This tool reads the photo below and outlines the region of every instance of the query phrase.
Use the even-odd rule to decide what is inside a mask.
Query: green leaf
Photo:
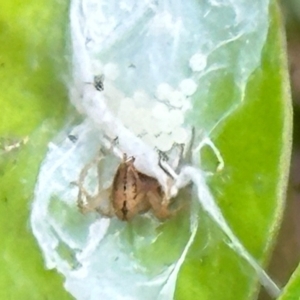
[[[298,300],[300,296],[300,267],[298,266],[294,273],[292,275],[289,281],[284,288],[282,293],[278,300]]]
[[[28,225],[30,206],[39,165],[45,153],[47,144],[60,127],[67,113],[67,93],[60,76],[67,67],[63,58],[66,52],[64,48],[67,32],[68,8],[66,3],[43,1],[3,2],[0,12],[0,88],[2,92],[0,98],[2,113],[0,124],[0,133],[2,148],[0,160],[0,210],[1,216],[0,299],[71,299],[70,295],[63,289],[63,279],[54,271],[45,270],[43,259]],[[270,10],[270,26],[268,39],[263,52],[261,67],[254,72],[247,85],[244,103],[224,121],[212,137],[225,161],[225,168],[210,179],[211,189],[226,219],[237,236],[249,251],[264,266],[271,252],[281,220],[289,163],[291,131],[291,114],[285,55],[282,44],[281,27],[277,6],[273,0]],[[251,267],[224,243],[226,237],[211,219],[202,212],[200,228],[195,242],[189,252],[177,282],[176,299],[251,299],[257,290],[257,279]],[[222,99],[231,79],[224,78],[215,91],[214,99]],[[203,160],[210,163],[204,167],[211,169],[214,159],[208,149],[202,152]],[[166,241],[159,240],[158,253],[163,252]],[[175,226],[169,227],[172,238],[178,233]],[[184,224],[179,231],[186,232],[189,224]],[[162,258],[167,260],[169,252]],[[219,110],[218,102],[214,103]]]
[[[61,125],[66,113],[66,108],[68,103],[66,90],[59,75],[66,65],[62,58],[64,54],[65,36],[65,28],[68,12],[67,4],[60,4],[55,1],[6,1],[1,4],[0,15],[0,88],[1,92],[0,101],[1,112],[0,129],[1,148],[0,153],[0,234],[1,238],[0,259],[0,299],[71,299],[70,295],[63,289],[63,278],[54,271],[45,270],[43,259],[29,227],[29,221],[30,206],[39,165],[45,153],[47,144]]]
[[[227,221],[236,235],[246,248],[264,268],[272,251],[281,221],[283,211],[289,166],[291,146],[291,105],[287,75],[286,55],[284,49],[281,21],[276,3],[272,1],[270,8],[270,24],[267,41],[264,47],[260,68],[256,69],[247,83],[244,103],[225,120],[213,137],[214,142],[222,154],[225,162],[225,169],[211,178],[210,185],[213,193]],[[204,217],[195,242],[191,248],[182,268],[177,282],[176,299],[252,299],[258,291],[258,280],[256,275],[249,265],[224,243],[225,238],[210,218]],[[224,93],[228,88],[228,84],[225,78],[223,83],[218,86],[216,99],[224,97]]]

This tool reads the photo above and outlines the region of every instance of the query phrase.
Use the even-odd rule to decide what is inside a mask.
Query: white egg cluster
[[[131,97],[127,97],[115,86],[114,81],[120,73],[117,65],[112,63],[108,63],[102,68],[105,79],[105,93],[109,99],[108,105],[123,123],[125,126],[150,145],[157,148],[162,151],[167,151],[171,149],[174,143],[182,144],[186,144],[190,137],[190,128],[185,127],[185,112],[191,108],[191,101],[190,97],[197,91],[197,84],[193,79],[189,78],[184,79],[179,83],[178,87],[173,87],[165,82],[158,85],[152,96],[141,90],[136,90]]]

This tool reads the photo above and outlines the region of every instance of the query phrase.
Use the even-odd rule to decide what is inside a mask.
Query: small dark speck
[[[71,142],[75,143],[76,142],[78,138],[75,136],[70,134],[69,136],[68,134],[68,138],[69,138]]]
[[[85,43],[86,45],[92,41],[93,40],[89,37],[87,37],[85,41]]]
[[[94,77],[94,85],[96,89],[96,90],[101,91],[105,90],[104,89],[104,75],[98,75]]]
[[[136,67],[132,62],[128,67],[128,68],[135,69]]]
[[[119,257],[117,257],[113,260],[115,261],[118,261]]]
[[[114,145],[118,145],[119,143],[119,137],[117,136],[112,140],[113,144]]]
[[[6,64],[2,63],[1,62],[0,67],[4,67],[5,65]]]

